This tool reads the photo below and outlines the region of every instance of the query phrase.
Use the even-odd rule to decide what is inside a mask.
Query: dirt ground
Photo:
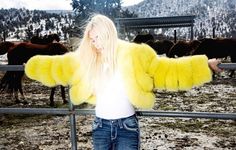
[[[141,149],[146,150],[227,150],[236,150],[236,120],[200,119],[167,118],[155,117],[139,117],[141,134]],[[70,132],[69,117],[57,115],[56,116],[44,115],[17,115],[0,115],[0,150],[67,150],[71,149]],[[152,110],[163,111],[178,111],[201,112],[215,112],[236,113],[236,79],[227,77],[224,72],[210,83],[203,85],[205,86],[198,87],[186,92],[176,92],[156,91],[157,96],[155,106]],[[17,104],[11,99],[9,95],[3,92],[1,95],[0,107],[27,107],[42,108],[49,107],[49,101],[50,89],[37,82],[24,78],[23,82],[23,86],[25,94],[25,100]],[[91,130],[92,121],[94,116],[86,115],[88,116],[76,116],[78,143],[78,150],[88,150],[92,149]],[[55,97],[56,107],[68,107],[62,101],[58,87]],[[94,108],[90,105],[84,105],[80,108]]]

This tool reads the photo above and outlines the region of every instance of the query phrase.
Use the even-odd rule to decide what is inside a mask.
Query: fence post
[[[177,41],[177,33],[175,29],[174,31],[174,43],[178,42]]]
[[[72,143],[71,148],[73,150],[77,150],[77,141],[76,128],[76,124],[75,111],[74,113],[75,109],[74,106],[69,99],[69,108],[70,112],[71,112],[69,117],[70,119],[70,125],[71,131],[70,129],[71,133],[71,145]]]
[[[213,27],[213,38],[215,38],[215,27]]]

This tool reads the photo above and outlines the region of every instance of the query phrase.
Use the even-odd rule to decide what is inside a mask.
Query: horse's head
[[[9,51],[10,51],[11,47],[12,49],[15,44],[13,42],[9,42],[8,41],[0,43],[0,55],[4,55],[5,54]]]

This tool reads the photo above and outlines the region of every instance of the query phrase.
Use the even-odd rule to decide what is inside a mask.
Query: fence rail
[[[188,112],[168,111],[147,111],[139,110],[135,113],[139,116],[158,117],[169,117],[188,118],[202,118],[221,119],[232,120],[236,120],[236,113],[224,113],[204,112]],[[70,114],[79,115],[94,115],[95,113],[94,109],[78,109],[70,110],[66,108],[0,108],[0,114],[39,114],[58,115],[72,115]]]
[[[0,71],[24,71],[24,65],[0,65]],[[221,69],[232,70],[236,70],[236,63],[222,63],[217,66],[221,68]]]
[[[77,150],[77,146],[76,125],[76,121],[75,116],[78,115],[94,115],[94,110],[90,109],[76,109],[74,105],[70,102],[68,108],[0,108],[0,114],[38,114],[59,115],[69,115],[70,119],[71,140],[72,150]],[[189,118],[202,118],[215,119],[236,120],[236,113],[220,113],[200,112],[182,112],[154,111],[146,111],[145,111],[140,110],[135,112],[138,116],[159,117],[168,117]],[[24,71],[24,66],[22,65],[0,65],[0,71]],[[236,70],[236,63],[221,63],[223,64],[219,64],[219,67],[223,69],[229,69]]]
[[[236,70],[236,63],[222,63],[218,65],[219,68],[227,70]]]

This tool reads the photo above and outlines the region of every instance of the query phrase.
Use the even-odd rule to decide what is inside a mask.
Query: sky
[[[23,7],[27,9],[34,10],[32,9],[47,10],[72,10],[72,6],[69,4],[73,1],[71,0],[0,0],[0,8],[6,8],[4,9],[13,8],[23,8]],[[144,0],[122,0],[122,6],[128,6],[136,4]]]

